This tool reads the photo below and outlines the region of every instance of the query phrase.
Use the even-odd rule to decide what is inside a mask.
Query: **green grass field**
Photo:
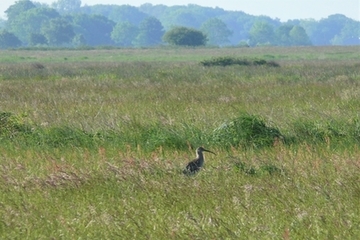
[[[190,48],[67,50],[16,50],[0,51],[0,239],[357,239],[360,235],[360,47],[260,47],[254,48],[194,49]],[[281,67],[235,65],[224,67],[217,66],[205,67],[199,62],[225,56],[248,59],[259,59],[276,62]],[[193,159],[198,145],[214,151],[216,155],[206,154],[205,167],[195,176],[183,176],[182,170],[188,161]]]

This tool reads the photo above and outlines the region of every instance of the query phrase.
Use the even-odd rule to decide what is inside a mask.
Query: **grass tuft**
[[[12,138],[16,135],[22,133],[30,133],[31,131],[31,126],[28,119],[27,119],[25,114],[17,115],[10,112],[0,112],[0,137],[8,137]]]
[[[217,145],[222,146],[227,148],[240,146],[246,148],[250,147],[255,148],[268,147],[273,146],[275,141],[282,138],[282,135],[278,129],[266,125],[264,120],[260,117],[254,115],[244,114],[231,120],[225,122],[215,129],[213,133],[213,140]]]

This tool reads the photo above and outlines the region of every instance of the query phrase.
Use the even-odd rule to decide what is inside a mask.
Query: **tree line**
[[[154,5],[147,3],[137,7],[126,5],[107,5],[81,6],[81,0],[58,0],[49,5],[27,0],[18,0],[5,11],[7,19],[0,19],[0,48],[32,47],[41,46],[67,47],[94,46],[145,47],[163,45],[206,46],[247,46],[270,45],[282,46],[315,45],[353,45],[360,44],[360,22],[351,19],[341,14],[335,14],[318,21],[312,19],[292,20],[285,22],[265,16],[253,16],[240,11],[227,11],[220,8],[201,7],[197,5],[177,6]]]

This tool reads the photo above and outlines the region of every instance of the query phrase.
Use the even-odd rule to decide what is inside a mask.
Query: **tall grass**
[[[280,63],[280,67],[254,66],[203,67],[200,62],[214,56],[232,56],[228,53],[237,49],[129,50],[136,61],[118,62],[111,57],[128,50],[66,51],[7,51],[1,61],[11,58],[17,63],[0,63],[0,238],[7,239],[72,239],[76,238],[97,239],[280,239],[353,239],[359,236],[360,212],[359,150],[360,132],[358,109],[360,98],[358,87],[360,78],[358,58],[353,55],[354,47],[335,48],[262,48],[239,50],[244,57],[274,60]],[[186,177],[181,172],[186,163],[194,157],[194,149],[201,145],[214,151],[217,155],[206,155],[205,168],[193,177]],[[77,56],[89,56],[85,59],[73,60]],[[179,53],[178,57],[166,55],[175,52]],[[148,61],[158,57],[161,61]]]

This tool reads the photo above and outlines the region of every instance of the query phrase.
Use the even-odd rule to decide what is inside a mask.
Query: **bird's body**
[[[196,158],[187,164],[187,165],[183,172],[185,174],[194,174],[200,170],[204,164],[204,157],[203,153],[204,151],[209,152],[213,154],[215,154],[214,152],[207,150],[202,147],[200,147],[196,149]]]

